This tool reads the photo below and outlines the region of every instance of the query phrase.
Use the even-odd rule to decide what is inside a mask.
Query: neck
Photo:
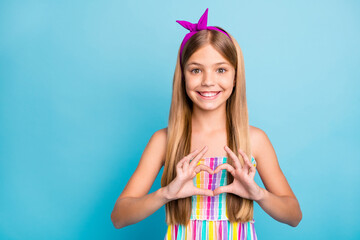
[[[195,132],[210,133],[216,131],[222,130],[226,130],[226,105],[224,104],[223,106],[213,110],[205,110],[194,107],[192,115],[192,130]]]

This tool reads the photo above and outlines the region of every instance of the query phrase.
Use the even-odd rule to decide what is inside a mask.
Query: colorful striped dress
[[[254,217],[251,221],[240,223],[242,222],[236,222],[232,223],[227,219],[226,198],[226,193],[222,193],[216,196],[212,196],[196,195],[192,196],[192,210],[189,224],[186,226],[180,224],[168,225],[166,234],[164,240],[175,240],[179,239],[184,240],[234,240],[238,239],[243,240],[256,240],[257,237],[254,225],[255,222]],[[204,171],[199,172],[193,179],[194,185],[199,188],[205,188],[214,190],[216,187],[227,185],[227,170],[223,170],[213,175],[212,175]],[[217,166],[227,162],[227,157],[210,157],[206,158],[200,159],[198,164],[204,164],[215,170]],[[256,162],[252,155],[251,161],[256,168]]]

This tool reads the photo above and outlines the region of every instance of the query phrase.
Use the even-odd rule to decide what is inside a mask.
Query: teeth
[[[217,95],[217,92],[213,93],[201,93],[200,91],[200,95],[207,97],[211,97]]]

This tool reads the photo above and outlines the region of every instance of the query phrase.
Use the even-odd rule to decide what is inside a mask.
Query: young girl
[[[173,90],[168,127],[154,132],[142,155],[138,166],[117,201],[111,215],[112,222],[117,229],[141,221],[165,205],[168,229],[164,239],[257,239],[254,225],[253,208],[253,201],[257,202],[265,212],[278,221],[296,227],[303,216],[299,204],[279,166],[276,154],[269,139],[263,130],[249,125],[246,96],[244,62],[241,50],[235,39],[222,28],[207,26],[207,18],[208,8],[196,25],[182,20],[177,22],[190,31],[183,40],[178,55],[173,82]],[[161,182],[161,188],[151,194],[147,194],[160,170],[164,166]],[[257,169],[265,188],[259,187],[253,179]]]

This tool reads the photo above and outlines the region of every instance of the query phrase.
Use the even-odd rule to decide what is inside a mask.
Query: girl
[[[242,52],[236,40],[222,28],[207,26],[207,18],[208,8],[197,24],[193,24],[185,21],[176,21],[190,31],[183,40],[178,55],[173,82],[173,90],[168,127],[154,132],[142,155],[138,166],[116,202],[111,217],[114,227],[119,228],[141,221],[165,205],[168,229],[164,239],[257,239],[254,225],[253,208],[253,201],[257,202],[263,210],[276,220],[294,227],[298,225],[303,216],[298,202],[279,166],[276,154],[269,139],[263,130],[249,125],[246,98],[244,63]],[[161,181],[161,188],[151,194],[147,194],[163,165],[164,169]],[[259,187],[253,179],[257,169],[265,188]]]

